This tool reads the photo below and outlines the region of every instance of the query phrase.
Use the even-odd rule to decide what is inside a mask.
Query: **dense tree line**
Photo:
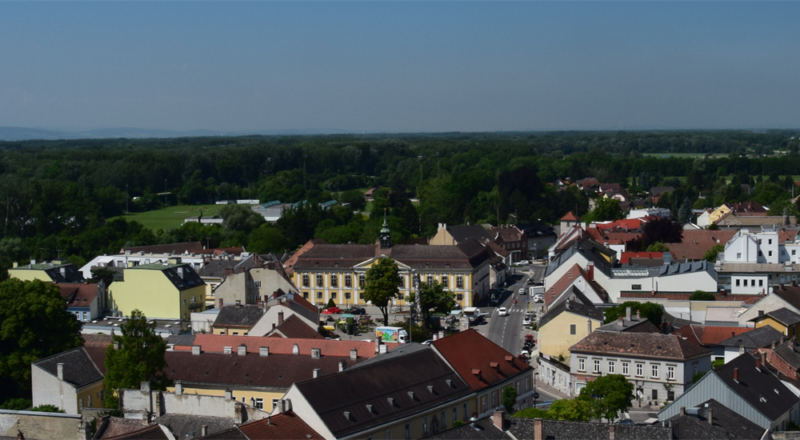
[[[557,179],[594,177],[603,182],[619,182],[633,194],[644,194],[653,185],[673,185],[677,191],[660,199],[658,204],[685,218],[692,208],[715,206],[722,202],[751,200],[796,212],[791,202],[792,174],[800,165],[795,132],[698,131],[694,132],[581,132],[334,136],[232,137],[133,140],[126,139],[0,142],[0,214],[3,220],[0,239],[0,264],[8,266],[13,259],[67,257],[79,264],[97,254],[117,252],[122,246],[202,239],[213,246],[245,245],[257,251],[278,251],[295,248],[315,235],[334,243],[375,241],[385,212],[396,241],[436,233],[437,224],[555,221],[569,210],[584,215],[590,210],[587,195],[573,188],[564,189],[550,184]],[[194,205],[225,199],[258,199],[262,201],[307,202],[285,213],[283,221],[268,225],[253,214],[232,207],[224,215],[232,218],[220,226],[188,225],[168,231],[153,231],[115,217],[177,204]],[[380,186],[368,217],[357,213],[366,209],[363,190]],[[333,199],[351,204],[348,208],[320,209],[318,203]],[[784,157],[763,156],[777,150],[789,152]],[[671,156],[680,153],[699,153],[707,156]]]

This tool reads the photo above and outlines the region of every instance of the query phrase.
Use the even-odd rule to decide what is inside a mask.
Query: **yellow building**
[[[539,352],[557,358],[562,355],[565,359],[570,356],[569,348],[587,336],[603,324],[604,320],[602,311],[591,305],[587,305],[580,301],[567,299],[552,307],[539,319],[539,332],[538,336]]]
[[[100,367],[104,367],[105,347],[79,347],[36,361],[31,366],[32,396],[33,407],[47,404],[55,406],[69,414],[79,414],[83,408],[105,408],[105,400],[104,376]]]
[[[54,260],[48,263],[37,263],[33,259],[30,264],[24,265],[20,265],[16,262],[13,263],[12,268],[8,269],[9,277],[27,281],[39,280],[45,282],[68,283],[79,283],[84,281],[83,275],[73,264],[60,260]]]
[[[759,312],[758,316],[749,320],[754,323],[756,328],[769,326],[774,328],[786,336],[790,339],[800,340],[797,333],[800,332],[800,315],[784,307],[767,313]]]
[[[391,257],[397,263],[402,281],[399,287],[400,296],[392,301],[392,305],[405,307],[408,295],[414,291],[414,276],[419,276],[420,282],[438,282],[455,294],[456,300],[462,307],[470,307],[489,291],[491,254],[484,245],[471,238],[454,245],[392,245],[387,228],[383,228],[380,244],[371,245],[318,243],[300,256],[294,264],[292,276],[294,284],[306,300],[323,307],[331,298],[339,308],[368,304],[364,297],[366,273],[378,258]]]
[[[116,313],[128,317],[134,309],[142,311],[147,318],[159,318],[188,320],[191,312],[203,310],[205,305],[205,284],[189,264],[181,264],[180,258],[170,259],[169,264],[147,264],[124,268],[124,281],[117,281],[111,284],[108,289],[108,300],[109,308]]]

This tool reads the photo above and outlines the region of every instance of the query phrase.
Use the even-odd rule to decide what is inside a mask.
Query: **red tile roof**
[[[269,347],[270,354],[293,354],[294,344],[298,345],[301,355],[310,355],[312,348],[320,348],[322,356],[335,356],[346,357],[350,355],[350,350],[356,348],[359,357],[365,357],[370,358],[375,356],[375,343],[362,341],[330,340],[307,339],[275,338],[248,336],[197,334],[194,341],[194,345],[199,345],[204,352],[214,352],[223,353],[225,347],[232,347],[233,351],[242,344],[247,345],[247,353],[259,353],[259,347]],[[396,344],[387,344],[389,350],[395,348]]]
[[[95,299],[98,293],[98,284],[90,284],[86,283],[82,284],[70,283],[59,283],[58,286],[62,297],[66,299],[69,307],[89,307]]]
[[[691,324],[675,331],[671,333],[680,336],[690,343],[700,346],[716,345],[720,342],[750,331],[754,328],[740,327],[710,326]]]
[[[577,217],[572,211],[570,211],[559,220],[564,221],[579,221],[581,217]]]
[[[286,320],[275,329],[270,332],[266,337],[272,337],[274,336],[286,338],[305,339],[325,339],[316,329],[312,328],[300,318],[295,315],[291,315]]]
[[[624,265],[630,263],[630,258],[640,258],[659,259],[663,259],[663,252],[623,252],[620,259],[620,263]]]
[[[324,438],[306,424],[302,419],[292,411],[273,416],[269,419],[264,419],[239,426],[240,430],[251,439],[268,440],[289,440],[298,439],[302,440],[317,439]]]
[[[544,298],[545,307],[549,307],[552,302],[556,300],[560,294],[564,292],[579,276],[584,276],[584,273],[578,264],[576,264],[568,270],[556,283],[545,291]]]
[[[634,219],[629,219],[617,220],[612,222],[604,223],[600,223],[596,224],[597,229],[606,230],[621,229],[625,231],[633,231],[637,230],[643,226],[644,222],[639,217]]]
[[[683,230],[683,240],[679,243],[665,243],[672,253],[677,258],[686,258],[690,260],[701,260],[707,251],[711,249],[714,245],[721,244],[723,245],[729,241],[737,231],[735,230]]]
[[[626,292],[622,291],[620,295],[621,298],[658,298],[683,301],[689,300],[691,293],[658,293],[652,294],[648,292]],[[756,302],[764,296],[754,295],[735,294],[729,295],[723,295],[716,293],[714,293],[716,301],[724,301],[743,302],[749,304]]]
[[[293,268],[296,263],[301,256],[306,253],[318,244],[326,244],[327,242],[322,239],[316,238],[310,240],[305,244],[288,259],[284,264],[285,269],[287,274],[291,275],[294,271]]]
[[[472,329],[469,329],[433,342],[432,345],[468,385],[475,391],[488,387],[524,372],[530,372],[532,367]],[[492,366],[496,363],[496,367]]]

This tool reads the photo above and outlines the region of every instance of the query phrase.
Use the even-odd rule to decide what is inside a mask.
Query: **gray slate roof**
[[[492,440],[511,439],[505,432],[494,426],[491,417],[487,417],[472,423],[467,423],[458,427],[439,432],[428,437],[425,439],[441,439],[464,440]]]
[[[233,305],[222,307],[213,325],[216,326],[232,326],[251,327],[257,323],[264,313],[264,309],[260,306],[244,305]]]
[[[718,345],[729,347],[738,347],[743,346],[747,350],[758,348],[770,347],[773,342],[779,342],[784,335],[782,333],[770,326],[765,326],[753,330],[730,338],[719,343]]]
[[[186,439],[201,438],[201,425],[208,425],[208,434],[218,433],[229,429],[237,425],[233,418],[189,415],[183,414],[171,414],[167,413],[154,420],[154,422],[168,427],[176,439]]]
[[[585,439],[600,440],[611,439],[610,430],[614,428],[614,440],[671,440],[670,428],[657,425],[653,426],[631,425],[609,425],[604,423],[551,420],[542,420],[542,439],[564,440]],[[518,439],[534,439],[534,419],[512,418],[508,431]]]
[[[768,316],[783,324],[787,326],[791,326],[800,322],[800,315],[792,311],[787,308],[783,307],[784,308],[777,309],[764,314],[764,316]],[[757,317],[750,320],[751,321],[759,320],[761,317]]]
[[[469,238],[473,238],[479,241],[487,240],[491,240],[492,236],[486,229],[479,225],[459,225],[457,226],[448,226],[447,230],[456,242],[459,243]]]
[[[539,321],[539,328],[543,327],[552,320],[562,313],[566,312],[582,316],[603,322],[604,318],[603,312],[592,304],[577,287],[573,286],[572,293],[576,298],[574,301],[569,299],[562,301],[555,306],[549,309],[546,314],[541,317]]]
[[[777,420],[799,402],[798,398],[771,372],[763,366],[759,369],[756,368],[756,360],[750,353],[745,353],[724,365],[712,371],[733,391],[757,410],[773,421]],[[734,380],[734,371],[738,367],[738,382]]]
[[[678,415],[670,419],[674,439],[706,439],[713,440],[746,439],[760,440],[765,430],[758,425],[723,405],[713,398],[699,405],[697,415],[686,414],[682,416]],[[708,422],[708,409],[712,410],[712,424]]]
[[[103,380],[104,376],[95,364],[85,349],[81,346],[58,354],[41,359],[33,364],[40,368],[57,377],[57,363],[64,363],[63,367],[64,381],[73,385],[77,388]]]

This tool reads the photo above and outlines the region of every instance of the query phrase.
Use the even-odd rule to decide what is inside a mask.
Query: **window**
[[[659,365],[657,364],[652,364],[651,367],[651,377],[654,378],[658,378],[659,376]]]
[[[305,291],[307,292],[303,292],[303,297],[304,299],[308,299],[309,297],[309,292]]]
[[[105,397],[104,390],[101,390],[99,394],[100,394],[100,398],[101,402],[104,402],[105,401]]]
[[[735,284],[738,288],[740,285],[740,281],[741,281],[740,279],[736,279]]]
[[[642,285],[640,284],[634,284],[631,286],[631,290],[642,290]]]
[[[493,408],[498,406],[498,395],[497,391],[493,391],[491,395],[492,406]]]
[[[464,284],[463,275],[457,275],[456,278],[456,286],[458,289],[462,289],[464,288]]]
[[[795,256],[796,254],[796,250],[792,250],[791,253],[792,256]]]
[[[279,403],[279,399],[273,399],[272,402],[272,411],[273,411],[277,408]]]
[[[526,383],[525,388],[526,392],[531,390],[531,381],[530,377],[527,377],[526,379]]]
[[[600,373],[601,371],[601,362],[599,359],[595,359],[593,363],[594,366],[593,371],[595,373]]]
[[[763,279],[759,279],[759,287],[763,287]]]
[[[308,274],[303,274],[302,277],[302,283],[303,287],[309,287],[309,283],[310,283]]]
[[[338,274],[332,274],[330,277],[331,283],[331,287],[338,287]]]
[[[423,435],[427,435],[428,433],[428,416],[424,416],[423,421]]]
[[[653,389],[651,395],[652,400],[657,401],[658,399],[658,391],[657,389]]]
[[[453,410],[453,420],[454,422],[458,420],[458,411],[457,407],[454,407]]]
[[[768,244],[771,245],[772,243],[772,239],[768,239]]]
[[[331,294],[331,298],[333,299],[337,299],[337,292],[332,292]]]
[[[774,252],[770,250],[769,252],[768,250],[768,256],[769,256],[771,257],[773,253]]]
[[[667,366],[667,379],[670,380],[675,380],[675,367],[673,366]]]
[[[462,294],[457,294],[456,297],[459,302],[463,301],[464,295]]]
[[[426,283],[429,285],[433,284],[434,279],[432,275],[427,275],[426,279]]]
[[[744,287],[747,287],[748,285],[748,280],[746,279],[744,279],[743,282]]]
[[[578,371],[585,371],[585,358],[579,358],[578,361]]]
[[[255,287],[260,289],[262,286],[262,282],[260,281],[254,281]]]
[[[317,299],[322,299],[323,297],[323,292],[319,291],[317,293]]]
[[[637,363],[636,366],[636,376],[641,377],[643,377],[643,364],[639,363]]]
[[[627,362],[623,362],[621,363],[622,367],[621,369],[622,375],[627,376],[629,375],[629,363]]]
[[[349,292],[345,292],[345,298],[346,300],[350,300],[351,298],[351,293]]]
[[[441,284],[445,287],[443,288],[448,289],[449,288],[448,277],[447,275],[442,275],[441,278]]]
[[[441,412],[441,425],[444,429],[445,428],[447,427],[446,416],[446,412],[447,411],[443,410]]]
[[[469,404],[465,403],[463,405],[463,419],[466,420],[468,419],[468,405]]]
[[[479,412],[486,412],[488,408],[487,396],[485,395],[481,397],[481,408],[480,406]]]
[[[668,393],[667,400],[670,401],[674,401],[675,398],[674,391],[669,390]]]
[[[405,427],[405,439],[407,440],[411,440],[411,429],[410,422],[406,422]]]
[[[256,398],[255,401],[255,405],[254,405],[256,409],[263,409],[263,398]]]
[[[364,294],[363,292],[359,292],[359,299],[363,301],[364,299]]]
[[[385,432],[385,439],[387,440],[391,440],[392,436],[392,432],[391,429],[387,429]]]
[[[742,254],[741,253],[737,253],[737,254],[736,258],[739,259],[741,259],[742,258]]]
[[[317,274],[316,277],[316,283],[317,287],[322,287],[324,286],[323,279],[323,275],[321,274]]]
[[[345,274],[344,279],[345,287],[352,287],[352,276],[349,274]]]
[[[607,374],[615,374],[615,361],[608,361],[607,364]]]
[[[398,287],[402,289],[406,288],[405,287],[405,277],[401,275],[400,278],[400,282],[398,283]]]
[[[363,289],[364,288],[366,283],[365,280],[365,274],[359,274],[359,288]]]
[[[576,326],[575,324],[571,324],[570,327],[570,334],[572,335],[576,335]]]
[[[88,406],[90,407],[94,406],[92,404],[93,400],[92,395],[89,395],[88,398]]]

